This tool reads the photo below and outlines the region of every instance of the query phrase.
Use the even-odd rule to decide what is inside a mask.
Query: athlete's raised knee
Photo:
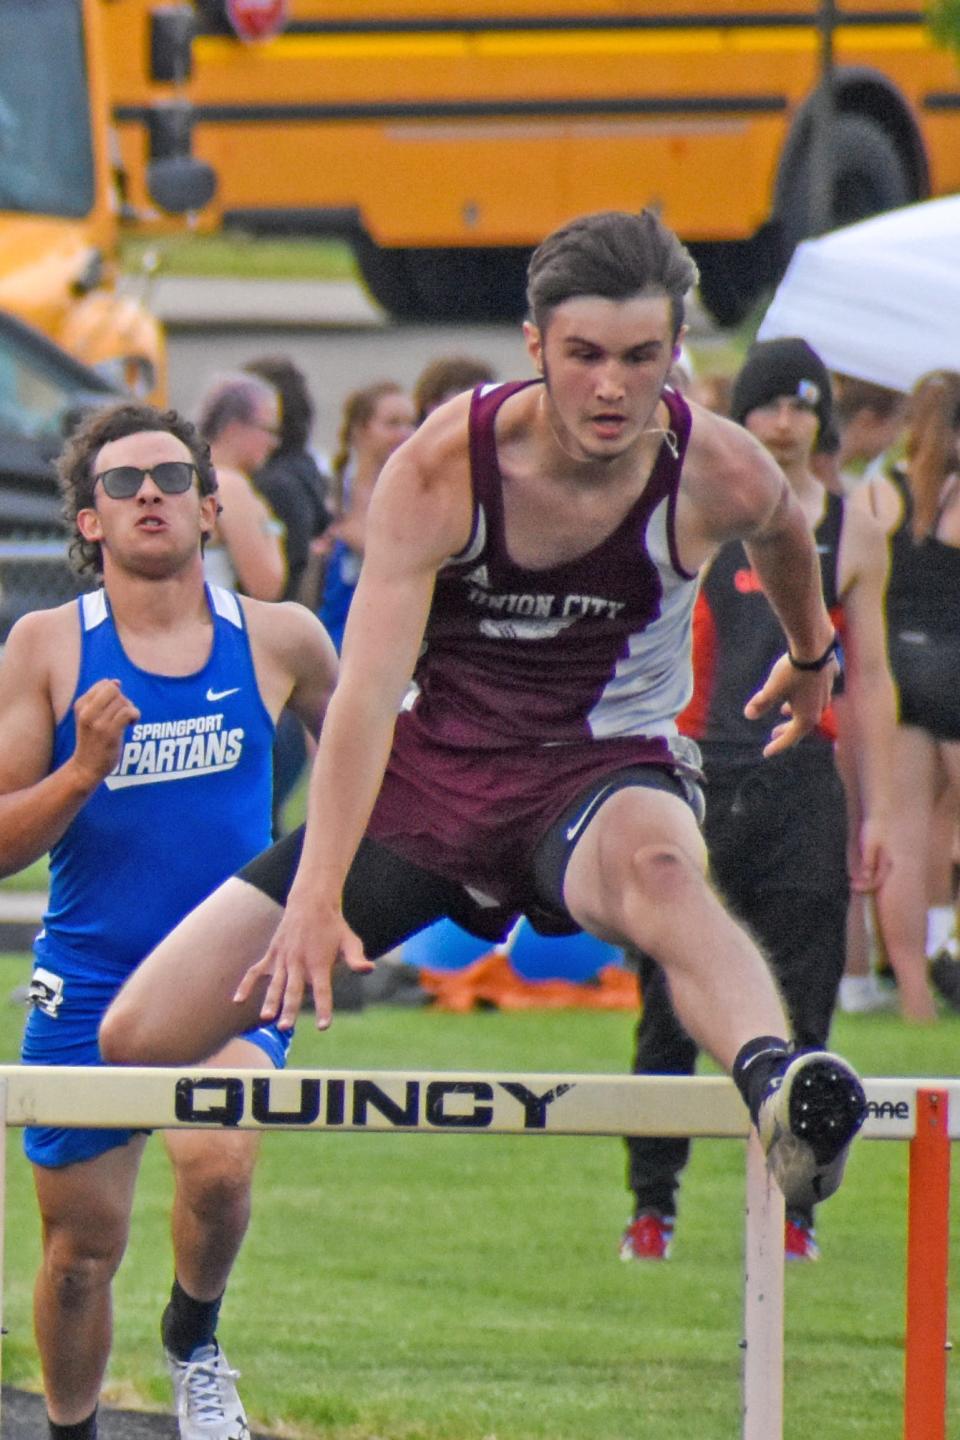
[[[644,899],[661,907],[684,903],[695,893],[699,894],[707,885],[702,869],[682,846],[671,842],[655,842],[638,845],[629,853],[626,883],[641,893]]]
[[[139,1008],[130,1002],[122,991],[115,999],[103,1017],[98,1032],[98,1041],[101,1057],[107,1065],[124,1065],[164,1063],[151,1043],[150,1028]]]

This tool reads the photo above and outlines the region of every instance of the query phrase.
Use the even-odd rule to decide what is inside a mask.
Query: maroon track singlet
[[[439,571],[410,704],[400,716],[385,778],[367,833],[422,866],[521,911],[527,894],[526,871],[533,848],[554,819],[597,778],[638,763],[688,769],[689,744],[678,737],[676,719],[691,691],[690,634],[697,579],[680,567],[675,538],[675,505],[692,417],[681,396],[665,390],[671,435],[661,446],[648,483],[625,517],[603,541],[581,557],[548,569],[526,570],[512,562],[505,541],[503,487],[495,443],[496,412],[506,399],[533,381],[481,387],[471,397],[470,442],[474,519],[470,543]]]

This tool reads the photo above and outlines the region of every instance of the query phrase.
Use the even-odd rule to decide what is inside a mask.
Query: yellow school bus
[[[177,76],[159,82],[188,96],[192,146],[216,173],[219,189],[203,220],[263,232],[348,235],[374,295],[396,315],[441,318],[483,316],[521,308],[523,267],[531,246],[565,219],[590,210],[654,205],[692,247],[701,266],[703,298],[720,318],[734,319],[782,268],[795,242],[813,229],[818,147],[825,132],[834,171],[826,218],[836,224],[960,186],[960,70],[955,54],[933,45],[920,0],[568,0],[245,0],[196,0],[192,44]],[[140,0],[116,0],[106,8],[115,38],[114,117],[133,186],[159,135],[140,12],[188,9]],[[251,44],[237,35],[237,9],[273,11],[275,34]],[[816,96],[826,72],[833,113],[826,132],[818,129]]]
[[[112,105],[107,66],[106,34],[101,25],[107,0],[0,0],[0,307],[32,325],[75,357],[110,374],[113,380],[146,395],[162,398],[165,381],[164,339],[159,324],[138,296],[122,293],[117,284],[119,238],[125,214],[112,153]],[[143,175],[155,196],[150,202],[187,210],[209,200],[213,180],[187,157]]]

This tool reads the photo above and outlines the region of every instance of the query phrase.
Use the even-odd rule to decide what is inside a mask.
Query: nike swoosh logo
[[[206,692],[206,700],[212,703],[239,692],[241,687],[232,687],[218,692],[209,687]]]
[[[574,823],[566,829],[565,837],[568,842],[573,841],[584,827],[603,801],[615,787],[609,783],[603,787],[589,802]]]

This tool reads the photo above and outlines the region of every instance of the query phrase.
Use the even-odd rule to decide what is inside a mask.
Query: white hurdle
[[[733,1084],[725,1078],[528,1073],[264,1070],[0,1066],[0,1128],[44,1125],[104,1128],[184,1128],[586,1136],[663,1135],[744,1139],[751,1136],[747,1157],[742,1440],[783,1440],[783,1198],[769,1177],[745,1108]],[[960,1080],[872,1079],[865,1082],[870,1110],[861,1138],[911,1142],[911,1201],[909,1213],[905,1440],[945,1440],[950,1143],[960,1137]],[[0,1147],[0,1246],[6,1200]],[[2,1253],[0,1249],[0,1319],[2,1323]]]

